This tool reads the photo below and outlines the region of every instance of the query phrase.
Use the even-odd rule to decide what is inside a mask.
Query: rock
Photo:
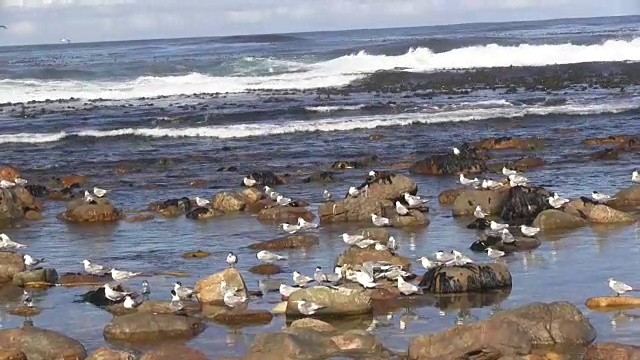
[[[10,252],[5,252],[1,251],[0,254],[0,283],[4,283],[11,282],[16,274],[23,272],[25,269],[24,261],[21,255],[16,253]]]
[[[463,152],[460,156],[457,156],[452,153],[444,155],[436,155],[419,161],[413,164],[409,170],[412,174],[431,175],[447,175],[463,173],[470,174],[475,174],[484,172],[487,168],[485,161],[476,156],[474,153],[467,153]]]
[[[5,167],[0,168],[0,180],[4,180],[13,182],[16,178],[19,178],[21,174],[18,170],[14,168],[9,166],[5,166]]]
[[[509,188],[506,195],[503,199],[501,205],[500,217],[504,220],[512,223],[516,220],[523,224],[530,224],[537,216],[541,212],[552,208],[547,199],[553,195],[542,187],[533,187],[517,186]]]
[[[231,310],[225,306],[219,306],[207,305],[203,307],[203,318],[210,319],[217,323],[233,327],[238,327],[254,325],[267,325],[272,321],[273,315],[271,312],[263,310],[245,310],[240,308],[236,308]]]
[[[0,189],[0,221],[9,221],[22,219],[24,217],[24,213],[20,202],[14,192],[9,189]]]
[[[364,249],[354,246],[348,248],[345,252],[340,255],[336,261],[336,266],[342,266],[347,264],[351,266],[356,270],[359,269],[364,262],[370,261],[379,262],[377,261],[389,262],[393,265],[398,265],[408,270],[411,265],[411,261],[408,259],[399,255],[395,255],[388,251],[380,251],[376,250],[371,246]]]
[[[586,145],[618,145],[623,144],[633,139],[633,136],[624,135],[612,136],[605,137],[603,138],[599,138],[585,139],[582,143]]]
[[[261,210],[258,214],[258,220],[263,221],[268,221],[292,223],[297,223],[297,218],[302,218],[308,221],[312,221],[315,219],[315,215],[307,208],[303,207],[279,206],[275,206]]]
[[[15,349],[4,349],[0,348],[0,359],[3,360],[28,360],[26,356],[22,351]]]
[[[250,179],[256,180],[256,185],[265,186],[273,186],[286,184],[288,176],[287,174],[281,176],[274,173],[270,171],[259,171],[251,173],[247,177]]]
[[[623,211],[637,210],[640,209],[640,186],[636,185],[625,189],[620,190],[614,197],[614,199],[607,202],[607,205],[615,209]]]
[[[470,229],[481,230],[485,230],[490,228],[490,221],[484,218],[480,219],[476,218],[472,222],[467,225],[467,228]]]
[[[333,172],[327,171],[321,171],[323,172],[315,173],[307,177],[302,180],[302,183],[330,183],[335,182],[335,177]]]
[[[373,354],[379,355],[372,358],[376,359],[389,358],[383,354],[384,348],[380,342],[371,334],[364,330],[349,330],[344,333],[332,336],[331,339],[344,354],[356,355]]]
[[[53,285],[57,284],[58,278],[58,274],[56,270],[51,268],[43,268],[27,271],[25,271],[15,274],[12,281],[14,285],[23,287],[31,283],[43,283]]]
[[[88,291],[84,294],[82,296],[83,301],[90,303],[98,307],[104,307],[115,304],[117,303],[106,298],[105,294],[105,290],[103,286],[98,287]],[[113,288],[118,291],[124,291],[121,285],[118,285]]]
[[[499,263],[478,264],[474,263],[461,266],[440,266],[433,268],[426,272],[419,286],[428,292],[442,294],[473,292],[480,292],[507,288],[511,288],[512,284],[512,277],[506,265]]]
[[[593,153],[588,156],[593,160],[618,160],[619,158],[619,152],[617,149],[607,148],[602,150]]]
[[[243,360],[279,360],[326,359],[340,351],[330,338],[321,335],[323,334],[309,329],[289,329],[296,332],[261,333],[255,336],[254,340]]]
[[[445,190],[439,194],[439,195],[438,199],[440,204],[446,205],[450,205],[454,203],[457,198],[463,191],[468,190],[464,188],[459,188],[457,189],[451,189]]]
[[[368,314],[372,312],[371,298],[362,290],[337,290],[322,286],[316,286],[314,287],[306,288],[296,291],[289,296],[287,303],[286,316],[294,318],[302,316],[298,310],[297,305],[295,301],[302,300],[312,302],[326,307],[318,310],[314,315],[315,318]]]
[[[303,318],[294,321],[291,323],[290,328],[300,328],[311,329],[320,332],[332,332],[336,330],[332,325],[323,321],[311,318]]]
[[[184,253],[182,256],[183,258],[187,259],[202,258],[209,257],[211,254],[208,252],[197,250],[198,251],[193,251]]]
[[[67,204],[67,210],[58,216],[60,220],[71,222],[111,222],[119,220],[125,216],[106,199],[98,199],[100,203],[92,204],[87,203],[80,199],[78,200],[73,200]]]
[[[264,194],[259,190],[254,187],[250,187],[243,190],[240,194],[243,198],[243,199],[245,205],[244,207],[245,209],[247,204],[254,204],[256,203],[264,197]]]
[[[105,308],[108,312],[117,316],[121,316],[136,313],[167,314],[173,314],[174,312],[171,308],[169,301],[159,301],[143,300],[138,306],[133,309],[128,309],[124,307],[122,302],[112,305],[110,305]],[[198,302],[183,300],[184,310],[180,312],[180,315],[184,315],[193,316],[198,314],[202,311],[202,307]]]
[[[471,216],[479,204],[482,207],[483,211],[490,214],[499,214],[502,209],[502,203],[506,195],[505,190],[483,190],[467,189],[460,193],[453,204],[452,211],[453,216]]]
[[[21,305],[16,307],[9,310],[8,313],[15,316],[26,317],[34,317],[38,315],[42,312],[42,310],[36,307],[32,307]]]
[[[112,281],[111,276],[99,276],[86,274],[72,273],[66,273],[59,277],[58,282],[64,286],[89,286],[102,285],[111,281]]]
[[[130,360],[136,357],[133,354],[125,351],[109,349],[111,348],[101,347],[96,350],[89,355],[85,360]]]
[[[385,208],[394,206],[393,202],[389,200],[382,200],[366,197],[359,197],[355,198],[350,197],[334,202],[332,201],[321,204],[318,211],[321,223],[350,222],[366,222],[371,223],[371,214],[382,214]]]
[[[193,205],[190,199],[186,197],[180,198],[175,198],[157,202],[152,203],[148,206],[148,210],[151,211],[157,212],[166,217],[175,217],[188,212],[192,209]]]
[[[608,296],[604,297],[596,297],[588,299],[585,304],[588,308],[593,309],[613,308],[618,307],[640,307],[640,298],[636,297],[624,296]]]
[[[541,159],[536,157],[531,157],[527,156],[515,161],[510,167],[518,171],[523,171],[539,167],[544,166],[545,162]]]
[[[156,217],[152,214],[148,213],[140,213],[129,217],[127,217],[123,220],[130,223],[136,222],[140,222],[152,220]]]
[[[196,207],[190,211],[185,214],[185,218],[192,220],[201,220],[219,217],[224,215],[224,212],[212,208],[206,207]]]
[[[41,220],[43,217],[41,213],[33,210],[29,210],[25,213],[24,217],[25,219],[33,221]]]
[[[631,215],[627,213],[615,209],[603,204],[599,204],[594,206],[592,210],[587,214],[587,220],[592,223],[603,224],[630,223],[635,222],[635,218]]]
[[[392,214],[388,207],[384,215],[390,219],[391,226],[395,228],[414,227],[424,227],[429,226],[430,222],[423,213],[417,210],[413,209],[409,210],[409,214],[402,216],[398,215],[394,208]]]
[[[542,139],[536,138],[524,138],[502,137],[493,137],[476,142],[471,145],[472,146],[480,149],[491,150],[507,149],[530,150],[534,150],[543,147],[544,143]]]
[[[70,187],[83,185],[86,181],[86,177],[83,175],[69,175],[64,177],[60,180],[63,186],[68,188]]]
[[[271,312],[274,314],[284,314],[286,313],[287,303],[286,301],[281,301],[272,308]]]
[[[279,274],[283,272],[283,271],[280,266],[279,266],[275,264],[260,264],[250,268],[248,271],[251,273],[265,276],[269,276]]]
[[[202,303],[209,303],[223,300],[223,295],[220,290],[220,283],[223,278],[228,286],[235,287],[239,290],[237,294],[247,296],[246,284],[240,273],[234,268],[229,268],[220,272],[213,274],[208,277],[197,282],[194,289],[198,294],[198,300]]]
[[[165,345],[147,352],[144,354],[140,360],[178,360],[176,359],[185,360],[208,360],[207,356],[200,351],[187,347],[183,345],[178,345],[173,344],[169,345]]]
[[[584,219],[556,209],[551,209],[549,210],[545,210],[540,213],[533,222],[533,226],[539,228],[544,231],[568,229],[572,229],[583,226],[587,223]]]
[[[82,344],[75,340],[53,331],[38,328],[30,326],[24,326],[20,328],[4,329],[0,331],[0,348],[9,349],[14,349],[23,352],[29,360],[68,359],[84,359],[88,356]]]
[[[19,205],[24,212],[31,210],[38,211],[42,210],[42,205],[39,200],[35,199],[28,190],[22,187],[14,187],[13,192],[18,201]]]
[[[588,347],[583,359],[586,360],[640,360],[640,346],[627,345],[623,344],[608,342],[600,343],[593,344]]]
[[[171,314],[156,314],[150,313],[138,312],[136,313],[114,317],[104,329],[104,336],[106,340],[119,342],[136,343],[159,342],[165,340],[173,340],[176,338],[188,339],[196,336],[203,331],[205,326],[200,319]]]
[[[509,253],[520,251],[527,251],[535,249],[541,245],[541,241],[539,239],[526,237],[520,238],[516,238],[516,242],[511,244],[503,244],[501,237],[481,234],[479,239],[474,242],[470,247],[471,250],[475,252],[486,252],[487,248],[489,247]]]
[[[363,236],[368,239],[371,239],[386,245],[390,237],[389,231],[384,228],[376,227],[369,228],[358,229],[355,233]]]
[[[405,175],[392,173],[387,173],[377,176],[372,180],[367,181],[368,187],[366,193],[366,198],[385,200],[398,200],[403,199],[405,193],[416,194],[418,189],[417,184],[411,179]]]
[[[244,196],[237,193],[225,192],[220,192],[215,195],[211,203],[211,207],[216,210],[228,213],[229,212],[235,212],[244,210],[246,205]]]
[[[356,169],[367,168],[373,165],[379,160],[378,156],[372,155],[374,156],[368,156],[358,159],[354,160],[342,161],[337,161],[332,164],[331,168],[339,170],[350,169]]]
[[[257,250],[281,250],[285,249],[306,248],[320,244],[317,236],[308,234],[300,234],[298,235],[290,235],[279,238],[273,240],[265,241],[259,243],[255,243],[248,246],[250,249]]]
[[[204,179],[196,179],[189,181],[189,186],[194,187],[204,187],[208,185],[209,181]]]

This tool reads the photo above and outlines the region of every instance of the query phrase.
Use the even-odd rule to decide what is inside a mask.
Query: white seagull
[[[456,147],[452,147],[452,150],[454,154],[455,155],[457,156],[461,154],[461,151]]]
[[[13,182],[5,180],[0,180],[0,188],[7,189],[9,189],[15,187],[16,184]]]
[[[105,196],[107,192],[107,190],[96,187],[94,187],[93,190],[93,194],[99,198],[101,198]]]
[[[492,221],[491,220],[490,225],[491,230],[497,231],[501,230],[506,229],[509,227],[509,224],[499,223]]]
[[[426,257],[421,257],[417,259],[426,270],[429,270],[438,266],[439,266],[439,264],[430,260]]]
[[[559,197],[557,193],[554,193],[554,195],[547,198],[548,203],[554,208],[556,209],[560,208],[570,201],[570,200],[565,198]]]
[[[448,254],[441,250],[438,250],[434,255],[435,259],[440,262],[448,262],[454,259],[454,255],[452,254]]]
[[[94,264],[89,261],[89,260],[86,259],[82,261],[82,262],[86,273],[92,275],[104,275],[107,271],[104,266],[98,264]]]
[[[505,228],[506,229],[502,229],[501,238],[503,244],[510,244],[515,243],[515,239],[513,235],[509,232],[509,230]]]
[[[28,182],[26,179],[19,178],[15,178],[14,181],[15,184],[19,186],[26,186]]]
[[[409,206],[409,208],[420,207],[428,203],[430,201],[427,199],[423,199],[419,196],[415,195],[415,196],[408,193],[404,193],[404,196],[403,194],[405,200]]]
[[[302,274],[297,271],[293,271],[292,278],[294,282],[297,286],[302,287],[306,284],[314,280],[314,279],[308,276],[306,276]]]
[[[135,308],[141,304],[139,303],[132,298],[131,297],[130,295],[126,295],[125,298],[125,300],[123,304],[124,308],[131,309]]]
[[[174,287],[173,289],[176,293],[179,298],[182,299],[187,299],[191,298],[194,294],[194,290],[187,287],[184,287],[181,282],[177,281],[179,282],[174,283]]]
[[[276,200],[276,202],[278,205],[285,206],[289,205],[292,201],[292,199],[290,198],[285,197],[281,195],[277,195]]]
[[[638,171],[636,170],[632,172],[631,181],[635,183],[640,183],[640,175]]]
[[[302,230],[313,229],[318,227],[318,224],[306,221],[304,218],[300,217],[299,216],[297,223],[298,227]]]
[[[293,234],[299,231],[300,230],[300,226],[298,225],[294,225],[286,223],[281,223],[280,226],[282,229],[284,231],[290,234]]]
[[[88,203],[95,202],[96,200],[94,196],[88,191],[85,190],[84,194],[83,201]]]
[[[257,181],[248,177],[244,177],[243,180],[244,185],[248,187],[253,187],[257,182]]]
[[[474,211],[473,216],[478,219],[483,219],[490,214],[483,212],[481,205],[478,205]]]
[[[527,178],[521,175],[517,175],[513,174],[515,175],[509,175],[508,177],[510,184],[511,187],[522,186],[526,186],[528,182]]]
[[[247,296],[243,294],[239,295],[235,295],[235,291],[226,291],[223,296],[223,300],[225,305],[231,308],[234,308],[246,302],[247,300]]]
[[[398,201],[396,201],[395,204],[395,209],[398,215],[403,216],[409,214],[409,210],[403,205]]]
[[[488,249],[487,247],[488,256],[493,259],[496,259],[505,256],[505,252],[495,249],[489,247]]]
[[[238,260],[236,255],[232,252],[229,252],[226,258],[226,260],[227,264],[231,267],[235,267],[235,264],[237,264]]]
[[[618,281],[614,280],[613,278],[609,278],[608,280],[608,284],[611,289],[616,293],[616,296],[618,296],[625,293],[629,291],[633,291],[635,289],[629,285],[625,283]]]
[[[324,306],[302,300],[298,300],[296,301],[297,307],[300,313],[307,316],[315,314],[317,310],[327,307],[325,306]]]
[[[1,234],[0,235],[0,240],[1,240],[0,244],[0,248],[26,248],[27,246],[28,245],[21,244],[11,240],[9,236],[3,233]]]
[[[266,263],[273,263],[274,261],[281,260],[286,260],[288,256],[282,256],[266,250],[262,250],[256,254],[256,258]]]
[[[393,236],[389,236],[389,238],[386,246],[389,250],[394,251],[398,249],[399,247],[396,240]]]
[[[108,284],[105,284],[104,287],[105,297],[110,300],[113,301],[119,301],[126,297],[127,295],[131,295],[133,293],[129,292],[121,292],[114,289]]]
[[[325,201],[327,201],[331,200],[332,196],[332,195],[329,191],[325,189],[323,192],[323,197]]]
[[[348,191],[349,196],[354,197],[354,198],[360,195],[360,191],[354,186],[351,186]]]
[[[491,179],[484,179],[481,184],[481,188],[490,190],[498,188],[503,186],[503,184],[499,182],[495,181]]]
[[[379,227],[390,226],[390,220],[387,218],[381,216],[375,215],[377,214],[372,214],[371,216],[372,222],[374,225]]]
[[[469,179],[464,176],[465,175],[461,173],[459,176],[459,182],[464,186],[469,186],[474,185],[480,182],[480,181],[477,177],[473,179]]]
[[[205,207],[209,205],[210,203],[210,201],[206,199],[200,197],[196,197],[195,199],[197,206],[201,207]]]
[[[34,267],[44,262],[45,260],[45,258],[36,259],[27,254],[26,253],[23,257],[24,262],[27,267]]]
[[[112,277],[114,281],[119,282],[126,281],[132,278],[141,274],[143,272],[134,272],[118,270],[114,268],[112,268],[110,272]]]
[[[357,282],[361,285],[366,288],[372,288],[376,287],[377,284],[375,282],[373,277],[369,274],[365,272],[361,271],[357,271],[355,274],[356,283]]]
[[[505,166],[503,166],[502,170],[502,174],[508,177],[512,175],[517,175],[517,171],[515,170],[509,169]]]
[[[406,282],[402,277],[403,276],[398,276],[397,281],[397,286],[399,290],[402,294],[407,296],[412,294],[421,293],[421,291],[419,287],[410,283]]]
[[[542,229],[535,227],[530,227],[525,225],[521,225],[520,228],[521,231],[524,236],[529,237],[533,237]]]
[[[357,235],[359,234],[354,235],[350,235],[346,233],[343,233],[342,236],[343,241],[347,244],[350,245],[354,245],[359,242],[365,239],[366,238],[362,235]]]
[[[591,196],[594,201],[603,203],[613,199],[611,196],[597,192],[598,191],[593,191]]]
[[[281,295],[285,297],[289,297],[290,295],[296,291],[300,290],[300,288],[296,287],[289,286],[285,284],[280,284],[279,291]]]

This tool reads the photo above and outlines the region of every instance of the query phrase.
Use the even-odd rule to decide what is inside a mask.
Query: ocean
[[[48,184],[51,178],[74,174],[86,175],[89,185],[111,189],[110,200],[127,212],[143,211],[150,202],[176,197],[212,197],[216,192],[241,189],[242,178],[255,170],[267,170],[290,175],[291,182],[276,189],[288,195],[308,201],[314,210],[322,201],[323,188],[340,195],[363,178],[369,169],[336,171],[337,182],[329,184],[301,184],[301,179],[338,161],[377,155],[376,170],[394,169],[407,174],[405,165],[466,142],[493,136],[541,137],[546,147],[528,152],[506,150],[495,156],[509,161],[529,154],[544,159],[547,165],[526,174],[532,181],[567,196],[589,195],[595,189],[608,194],[630,185],[629,177],[638,164],[638,153],[624,153],[616,160],[591,160],[589,154],[598,149],[582,145],[583,139],[618,134],[640,134],[640,16],[452,25],[432,27],[94,43],[0,47],[0,162],[18,168],[31,183]],[[249,287],[257,288],[258,277],[245,271],[258,262],[248,244],[281,236],[276,224],[262,223],[244,213],[205,221],[158,217],[148,222],[74,226],[55,219],[65,204],[47,200],[43,219],[3,230],[15,240],[28,243],[31,256],[45,257],[60,273],[81,271],[83,258],[128,269],[186,271],[192,277],[180,280],[187,285],[225,267],[226,252],[235,251]],[[583,305],[587,297],[608,294],[606,279],[611,277],[632,283],[638,271],[638,234],[634,225],[626,227],[592,226],[561,234],[543,235],[541,248],[508,259],[515,285],[507,298],[498,305],[442,313],[435,307],[412,308],[412,322],[402,330],[396,324],[373,331],[393,351],[405,351],[410,337],[488,316],[496,307],[509,308],[535,301],[567,300],[581,307],[596,326],[600,340],[633,341],[639,328],[631,321],[611,323],[613,314],[589,312]],[[431,199],[430,226],[420,230],[392,230],[404,256],[414,259],[443,248],[467,249],[477,235],[462,221],[452,219],[449,207],[438,204],[437,196],[443,190],[457,187],[455,177],[411,176],[419,183],[419,193]],[[37,294],[35,302],[45,310],[33,320],[37,326],[57,330],[81,341],[90,351],[104,344],[102,329],[112,316],[88,304],[73,303],[84,288],[53,288]],[[277,316],[269,325],[233,330],[213,323],[189,344],[213,356],[243,355],[256,333],[281,329],[285,320]],[[358,226],[322,226],[319,246],[304,251],[290,250],[286,270],[311,274],[316,266],[332,268],[336,256],[344,250],[339,235]],[[156,290],[151,297],[168,300],[173,278],[155,277],[147,279]],[[269,309],[280,300],[276,293],[251,300],[251,307]],[[182,252],[201,249],[214,254],[203,260],[182,260]],[[2,327],[18,326],[23,319],[2,313]],[[234,165],[238,171],[216,171]],[[288,273],[275,276],[290,282]],[[198,188],[189,184],[202,179]],[[413,270],[422,271],[417,261]]]

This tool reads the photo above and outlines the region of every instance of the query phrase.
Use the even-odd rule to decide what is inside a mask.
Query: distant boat
[[[71,40],[67,38],[63,38],[58,41],[62,44],[67,44],[71,43]]]

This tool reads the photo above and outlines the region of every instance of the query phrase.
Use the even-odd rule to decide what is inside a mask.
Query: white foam
[[[448,69],[486,68],[508,66],[538,66],[587,62],[640,61],[640,37],[629,41],[611,40],[595,45],[575,45],[571,44],[500,46],[495,44],[462,48],[436,54],[427,48],[415,48],[400,56],[370,55],[363,51],[324,62],[305,64],[272,59],[273,66],[290,67],[306,71],[263,76],[236,76],[218,77],[197,73],[180,76],[152,77],[142,77],[125,82],[60,80],[52,81],[30,80],[0,80],[0,103],[35,101],[75,98],[90,99],[126,99],[201,93],[233,93],[259,89],[307,89],[345,85],[372,72],[400,68],[415,71],[428,71]]]
[[[320,131],[324,132],[341,131],[416,124],[428,124],[450,122],[459,122],[490,119],[495,118],[516,118],[531,115],[547,115],[552,114],[583,115],[609,113],[616,113],[638,108],[638,98],[634,98],[624,102],[604,104],[572,104],[546,107],[534,106],[463,109],[448,111],[367,116],[331,118],[312,121],[289,121],[282,123],[244,124],[195,127],[185,128],[126,128],[111,130],[84,130],[72,133],[60,133],[0,135],[0,143],[37,143],[58,141],[68,136],[93,137],[98,138],[122,136],[126,135],[155,138],[168,137],[176,138],[185,137],[217,138],[221,139],[240,138]]]
[[[312,112],[328,113],[338,111],[354,111],[363,109],[367,105],[363,104],[357,105],[345,105],[327,106],[323,106],[305,107],[305,110]]]

